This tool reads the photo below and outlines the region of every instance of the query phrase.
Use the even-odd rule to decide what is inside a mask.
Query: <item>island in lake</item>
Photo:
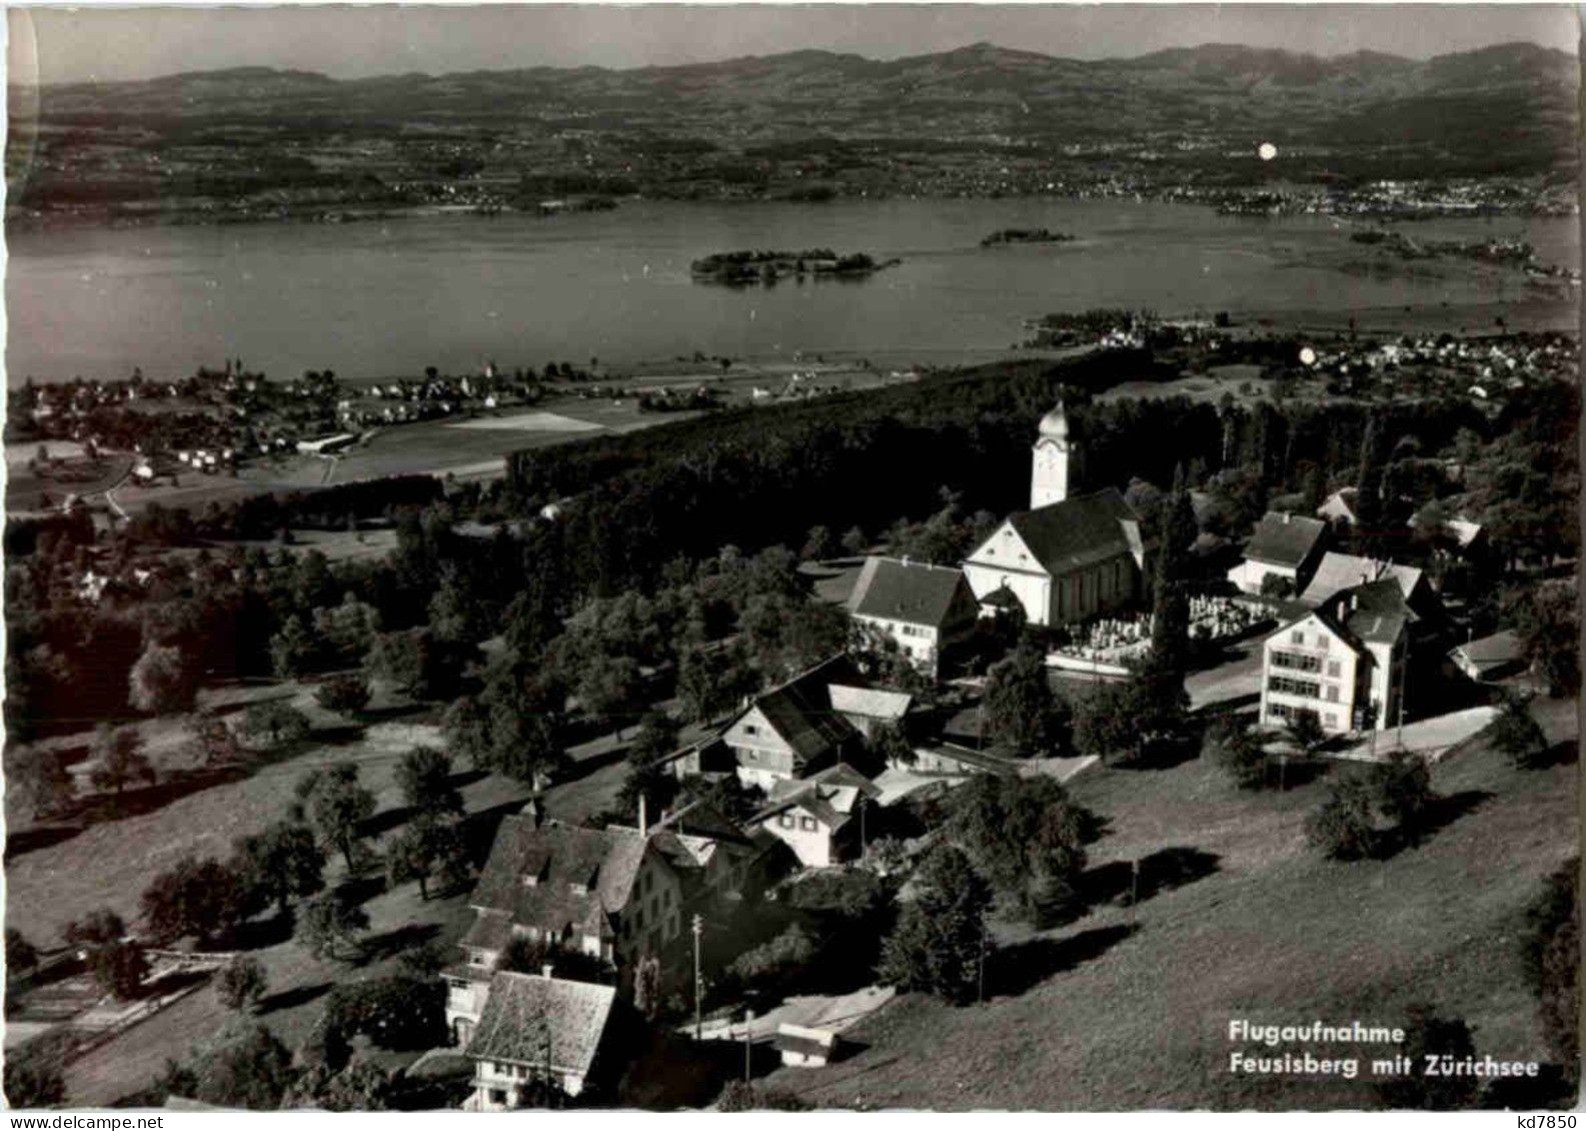
[[[839,254],[829,249],[819,248],[800,251],[737,251],[718,253],[693,261],[690,271],[696,281],[744,285],[773,282],[785,277],[830,277],[853,278],[866,276],[901,262],[898,258],[880,261],[865,253]]]
[[[1019,228],[1001,228],[980,240],[981,247],[988,247],[1009,244],[1044,243],[1068,242],[1077,238],[1071,234],[1055,232],[1042,227],[1033,229]]]

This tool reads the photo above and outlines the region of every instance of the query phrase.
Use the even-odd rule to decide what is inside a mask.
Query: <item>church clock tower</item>
[[[1034,446],[1030,508],[1036,509],[1064,501],[1077,486],[1080,474],[1081,454],[1077,440],[1070,437],[1064,406],[1060,398],[1058,404],[1040,421],[1038,438]]]

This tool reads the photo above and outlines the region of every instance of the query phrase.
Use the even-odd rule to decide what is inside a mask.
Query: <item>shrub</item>
[[[1374,851],[1376,835],[1372,819],[1371,793],[1363,780],[1357,777],[1351,777],[1335,783],[1321,805],[1308,816],[1306,823],[1307,837],[1311,844],[1329,857],[1341,860],[1353,860],[1367,857]]]
[[[1227,715],[1219,719],[1208,731],[1205,748],[1217,765],[1225,772],[1238,788],[1251,790],[1264,788],[1268,781],[1268,761],[1262,742],[1243,719],[1233,715]]]
[[[222,970],[217,981],[217,991],[223,1003],[230,1009],[238,1011],[252,1008],[263,996],[267,988],[267,979],[261,963],[251,957],[240,957],[227,964]]]
[[[357,674],[344,673],[334,676],[320,684],[315,693],[315,700],[323,709],[342,714],[352,715],[362,710],[369,702],[371,691],[367,679]]]
[[[1528,769],[1535,768],[1543,762],[1548,746],[1544,733],[1528,711],[1526,701],[1517,697],[1509,697],[1489,730],[1492,746],[1505,755],[1517,768]]]
[[[725,1113],[736,1113],[760,1110],[783,1111],[809,1111],[812,1105],[790,1091],[734,1080],[725,1087],[716,1105],[718,1111]]]
[[[730,966],[731,974],[743,982],[776,981],[794,976],[808,966],[818,954],[818,942],[802,925],[794,924],[770,941],[740,954]]]

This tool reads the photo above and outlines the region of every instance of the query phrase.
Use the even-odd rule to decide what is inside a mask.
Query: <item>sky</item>
[[[1078,4],[705,4],[645,4],[197,8],[193,7],[9,8],[8,68],[12,81],[57,82],[146,78],[185,71],[256,65],[317,71],[341,79],[421,70],[433,74],[468,70],[590,65],[621,68],[686,63],[814,48],[887,58],[938,52],[982,41],[1054,55],[1088,59],[1140,55],[1159,49],[1208,43],[1235,43],[1326,55],[1369,49],[1418,58],[1522,39],[1574,52],[1579,42],[1578,8],[1571,5],[1471,4],[1448,5]]]

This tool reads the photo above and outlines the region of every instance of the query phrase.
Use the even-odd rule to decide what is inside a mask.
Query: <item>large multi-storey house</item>
[[[1410,624],[1415,618],[1396,579],[1389,577],[1335,593],[1326,603],[1268,636],[1264,644],[1260,710],[1262,724],[1278,727],[1304,713],[1314,716],[1325,733],[1336,734],[1385,728],[1399,722],[1403,710]]]
[[[536,812],[504,818],[470,902],[477,919],[459,942],[465,961],[442,972],[448,987],[446,1022],[458,1043],[465,1043],[485,1008],[498,961],[515,936],[558,950],[574,950],[624,967],[637,955],[660,952],[682,932],[685,885],[676,854],[666,851],[647,830],[612,827],[598,830],[539,820]]]

